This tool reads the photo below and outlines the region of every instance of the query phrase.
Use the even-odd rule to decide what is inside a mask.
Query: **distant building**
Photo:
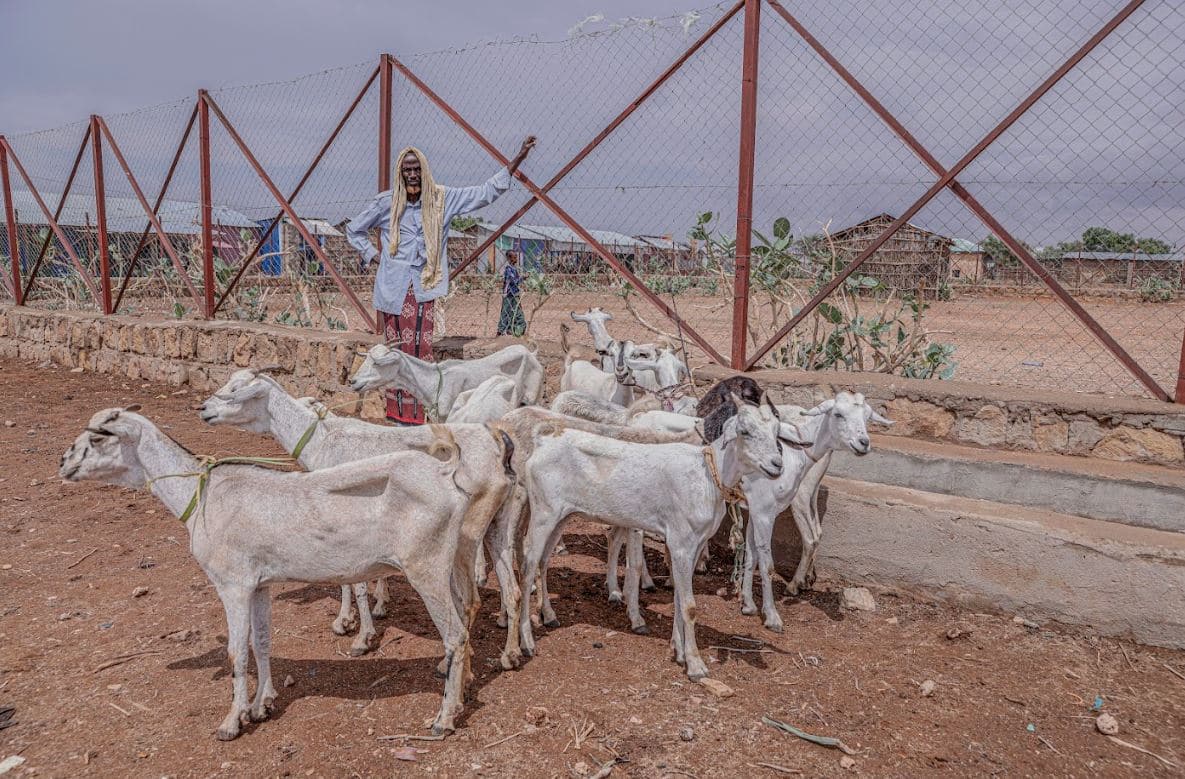
[[[1076,251],[1063,254],[1057,262],[1056,274],[1061,281],[1075,288],[1122,287],[1135,288],[1154,277],[1180,285],[1184,279],[1182,269],[1185,264],[1185,252],[1179,251],[1166,254],[1150,254],[1135,252],[1102,252]]]
[[[976,284],[985,279],[985,254],[980,244],[963,239],[955,238],[951,242],[950,255],[949,277],[952,283],[967,284]]]
[[[886,288],[916,292],[928,296],[935,296],[940,286],[949,277],[952,239],[926,230],[907,222],[888,239],[858,270],[858,274],[877,278]],[[843,262],[850,262],[897,218],[887,214],[882,214],[833,233],[831,237]]]
[[[122,274],[125,262],[136,249],[149,219],[138,200],[124,197],[106,196],[108,242],[113,262],[113,273]],[[70,193],[56,221],[80,260],[89,266],[97,266],[98,244],[94,195]],[[199,202],[163,200],[156,215],[183,264],[200,249],[201,223]],[[28,272],[38,256],[51,226],[30,192],[20,190],[11,192],[18,230],[18,247],[22,271]],[[214,230],[213,243],[216,255],[229,262],[237,262],[258,238],[260,228],[248,217],[225,206],[215,206],[213,210]],[[63,275],[75,272],[66,254],[55,238],[50,244],[51,258],[42,264],[39,274]],[[138,262],[138,273],[146,273],[157,261],[168,257],[151,230]],[[43,192],[42,197],[52,214],[60,203],[60,194]],[[4,221],[0,219],[0,232],[5,232]]]

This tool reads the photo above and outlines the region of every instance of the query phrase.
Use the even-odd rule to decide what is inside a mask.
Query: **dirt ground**
[[[0,709],[15,707],[11,728],[0,730],[0,761],[15,754],[27,760],[12,776],[588,776],[616,758],[612,776],[837,776],[853,772],[869,776],[1181,776],[1185,758],[1185,655],[1048,627],[1028,628],[1006,615],[973,614],[878,593],[876,613],[842,612],[832,588],[779,602],[787,632],[774,636],[720,593],[727,582],[722,570],[696,578],[700,640],[714,677],[736,692],[723,700],[688,680],[668,657],[671,592],[643,594],[651,636],[632,635],[622,608],[607,603],[603,584],[604,536],[594,527],[570,527],[565,539],[571,554],[558,558],[551,582],[562,627],[542,631],[538,655],[515,672],[495,667],[502,636],[489,614],[498,598],[487,589],[476,637],[475,682],[459,730],[445,741],[405,741],[387,736],[426,733],[421,724],[436,711],[443,684],[433,675],[439,640],[415,595],[396,576],[394,613],[378,622],[382,645],[367,658],[348,657],[349,638],[332,635],[338,588],[298,584],[277,588],[273,663],[279,696],[273,717],[228,744],[213,738],[230,696],[223,613],[213,590],[187,552],[185,531],[150,494],[94,484],[65,484],[55,475],[59,457],[95,410],[132,402],[198,453],[279,454],[273,442],[240,431],[205,427],[193,411],[200,398],[172,388],[0,361],[0,687]],[[838,737],[854,751],[850,769],[841,768],[842,752],[797,739],[761,722],[765,715],[818,735]],[[1091,707],[1098,700],[1119,722],[1119,738],[1170,761],[1174,766],[1096,733]],[[936,685],[931,696],[920,691],[927,679]]]

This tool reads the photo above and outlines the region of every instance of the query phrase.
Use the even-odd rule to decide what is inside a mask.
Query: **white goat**
[[[311,398],[295,399],[272,377],[247,368],[234,373],[225,385],[204,402],[199,414],[206,423],[235,425],[257,433],[270,435],[308,471],[316,471],[348,462],[404,450],[431,452],[438,448],[442,433],[436,425],[406,427],[378,425],[349,417],[336,416]],[[483,425],[450,423],[444,427],[462,449],[462,461],[457,473],[457,485],[466,490],[479,489],[489,471],[500,467],[488,442],[489,434]],[[510,609],[517,609],[513,529],[494,524],[486,541],[491,548],[503,601],[511,600]],[[378,580],[373,611],[368,608],[365,583],[354,584],[354,598],[358,607],[360,627],[350,651],[354,656],[366,653],[377,635],[371,616],[385,616],[389,599],[385,579]],[[351,624],[350,585],[343,585],[341,610],[333,625],[334,632],[344,636]]]
[[[696,399],[686,392],[689,385],[690,374],[686,365],[670,347],[664,347],[653,357],[647,357],[635,354],[624,359],[626,363],[635,376],[642,376],[649,372],[653,377],[654,387],[642,387],[645,391],[659,400],[666,411],[695,416]]]
[[[351,388],[360,393],[394,385],[411,393],[437,421],[444,422],[458,395],[467,390],[473,389],[492,376],[500,375],[515,378],[519,391],[514,405],[533,405],[540,401],[544,379],[543,369],[535,354],[522,345],[515,344],[481,358],[470,360],[446,360],[434,363],[425,361],[378,343],[370,349],[365,360],[351,378]]]
[[[502,467],[487,474],[475,492],[462,491],[456,483],[460,449],[445,429],[437,427],[441,447],[437,457],[421,452],[400,452],[310,473],[276,471],[249,465],[211,466],[168,437],[147,419],[126,409],[108,409],[97,413],[63,456],[59,473],[66,480],[92,479],[126,487],[150,489],[172,513],[185,521],[192,553],[218,592],[226,613],[233,693],[230,710],[217,731],[220,740],[238,737],[244,719],[265,720],[276,694],[270,675],[271,633],[271,585],[287,582],[352,582],[401,570],[422,599],[444,642],[448,669],[443,704],[432,725],[434,734],[450,731],[463,706],[463,689],[471,675],[469,631],[479,603],[472,575],[476,549],[512,481]],[[248,638],[255,653],[258,682],[254,701],[248,700]],[[487,434],[490,448],[506,461],[512,447],[503,432]]]
[[[635,417],[643,412],[657,410],[660,404],[656,399],[648,397],[640,399],[627,407],[578,389],[561,391],[554,397],[549,407],[552,411],[603,424],[625,426],[630,424]]]
[[[749,510],[742,589],[742,612],[749,615],[757,612],[753,596],[753,568],[759,566],[763,592],[762,608],[765,627],[776,632],[782,632],[783,624],[774,602],[772,586],[772,535],[776,517],[790,507],[802,540],[802,553],[796,572],[787,588],[795,595],[813,579],[813,565],[821,533],[821,525],[817,511],[817,495],[819,484],[828,467],[833,452],[850,451],[861,457],[872,448],[866,426],[868,421],[889,425],[894,423],[873,410],[861,394],[841,393],[807,412],[796,406],[778,406],[782,419],[800,422],[803,436],[814,441],[810,447],[786,452],[783,474],[775,480],[746,478],[743,487]]]
[[[685,663],[688,676],[695,681],[708,675],[694,638],[696,613],[692,577],[695,561],[724,516],[726,492],[736,487],[744,476],[760,472],[775,479],[783,470],[778,420],[766,409],[743,405],[719,441],[705,447],[682,444],[639,445],[572,430],[537,437],[523,476],[531,507],[531,523],[524,538],[521,589],[526,592],[538,573],[545,570],[549,554],[567,519],[576,514],[617,526],[649,531],[664,538],[670,553],[675,594],[672,645],[677,662]],[[529,610],[524,607],[519,618],[523,651],[529,654],[535,649]],[[546,589],[542,587],[539,595],[546,603]]]
[[[587,327],[594,341],[594,347],[601,360],[601,369],[608,373],[613,371],[615,355],[611,350],[615,342],[608,332],[606,323],[613,319],[612,315],[598,307],[592,307],[585,313],[569,312],[572,320],[584,323]],[[562,335],[565,330],[561,329]]]
[[[578,391],[623,406],[628,406],[633,402],[634,396],[632,378],[623,383],[616,371],[606,372],[581,357],[577,348],[567,350],[565,357],[564,371],[561,377],[560,388],[561,392]]]
[[[682,442],[688,440],[685,436],[673,436],[642,429],[610,426],[570,417],[537,407],[521,407],[509,413],[499,422],[500,426],[508,430],[515,445],[512,468],[518,475],[522,473],[537,441],[542,437],[555,436],[566,430],[576,430],[639,444],[657,444]],[[495,526],[507,535],[514,536],[528,510],[527,494],[522,479],[517,479],[511,494],[495,522]],[[518,612],[504,609],[498,624],[508,626],[507,651],[503,655],[503,667],[512,667],[520,657],[518,619]],[[541,595],[541,607],[530,613],[539,615],[548,627],[558,626],[559,622],[549,600]],[[631,625],[645,624],[637,612],[638,600],[636,593],[627,601]],[[503,600],[504,604],[518,609],[525,599],[519,590],[516,582],[513,601]],[[536,590],[537,594],[546,592],[546,571],[544,568]]]
[[[447,418],[449,423],[468,423],[477,424],[497,420],[516,407],[517,387],[516,381],[510,377],[498,375],[490,377],[473,389],[462,392],[455,399]]]

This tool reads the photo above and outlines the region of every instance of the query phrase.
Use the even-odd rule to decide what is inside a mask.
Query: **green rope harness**
[[[330,406],[324,406],[314,411],[317,417],[304,432],[298,441],[291,454],[292,460],[299,460],[302,452],[311,439],[316,429],[331,413],[335,409],[344,407],[354,405],[359,401],[356,400],[350,400]]]
[[[146,481],[145,487],[150,488],[157,481],[169,478],[179,478],[198,477],[198,486],[185,509],[179,517],[179,521],[183,523],[187,522],[204,498],[206,488],[213,469],[222,465],[237,464],[248,464],[278,466],[294,462],[296,458],[288,457],[279,458],[271,457],[246,457],[236,456],[221,458],[214,458],[210,456],[199,456],[200,470],[189,472],[162,475]]]

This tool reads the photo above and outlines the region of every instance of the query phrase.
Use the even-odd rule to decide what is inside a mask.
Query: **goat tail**
[[[430,425],[434,439],[427,449],[428,454],[440,460],[455,473],[460,462],[461,451],[460,446],[453,434],[446,425],[435,423]]]

